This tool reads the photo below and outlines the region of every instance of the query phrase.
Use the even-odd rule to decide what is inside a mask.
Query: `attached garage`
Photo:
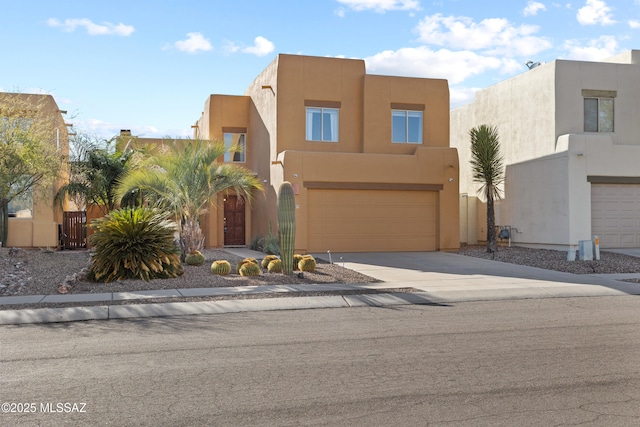
[[[640,184],[600,183],[591,183],[591,214],[592,234],[599,237],[601,247],[607,248],[624,247],[640,247]]]
[[[397,251],[435,251],[437,247],[437,217],[438,191],[409,190],[311,189],[308,192],[308,251],[313,252],[364,252]]]

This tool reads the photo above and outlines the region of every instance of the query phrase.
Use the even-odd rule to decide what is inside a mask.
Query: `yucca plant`
[[[124,208],[113,211],[104,217],[93,221],[91,227],[96,231],[90,238],[91,244],[95,251],[88,275],[89,280],[108,282],[124,279],[138,279],[149,280],[161,278],[172,278],[181,275],[183,271],[179,256],[179,251],[174,242],[175,224],[168,220],[166,214],[158,210],[141,207],[136,208]]]

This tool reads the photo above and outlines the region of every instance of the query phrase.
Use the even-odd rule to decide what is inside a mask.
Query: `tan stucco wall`
[[[456,150],[449,148],[448,84],[445,80],[417,79],[366,75],[364,60],[313,57],[294,55],[279,55],[253,82],[242,97],[214,95],[208,98],[197,129],[207,129],[209,138],[215,137],[223,127],[244,126],[238,123],[247,123],[247,167],[254,171],[265,187],[265,193],[257,196],[251,207],[251,234],[246,243],[255,235],[267,235],[270,222],[273,233],[277,232],[277,191],[283,180],[296,184],[297,226],[296,250],[306,251],[307,203],[306,182],[336,182],[348,185],[365,183],[426,184],[438,185],[438,250],[454,250],[459,247],[458,158]],[[310,142],[305,139],[306,102],[339,103],[339,142]],[[423,144],[391,144],[391,103],[424,105]],[[221,214],[220,210],[207,222],[222,231]],[[207,235],[221,246],[220,233],[209,229]],[[246,109],[236,106],[251,98]],[[213,110],[228,110],[223,114]]]
[[[371,153],[396,154],[412,154],[419,145],[391,143],[392,128],[390,111],[392,103],[423,105],[423,146],[434,147],[449,147],[449,92],[447,80],[428,79],[367,75],[365,79],[364,130],[364,152]]]

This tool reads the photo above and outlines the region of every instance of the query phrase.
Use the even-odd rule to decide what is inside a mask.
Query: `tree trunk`
[[[205,238],[197,219],[188,218],[185,219],[180,232],[181,245],[185,255],[197,251],[201,251],[203,248]]]
[[[497,251],[497,242],[495,228],[495,221],[494,202],[493,197],[489,194],[487,198],[487,252],[492,253]]]
[[[4,200],[0,200],[0,247],[7,247],[8,233],[8,201]]]

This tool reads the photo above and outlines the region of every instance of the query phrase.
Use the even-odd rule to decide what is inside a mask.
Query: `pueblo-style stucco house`
[[[240,202],[232,195],[222,195],[204,223],[206,246],[248,245],[254,236],[277,232],[277,191],[283,181],[291,181],[296,197],[296,250],[301,252],[376,251],[421,251],[454,250],[459,248],[458,159],[456,149],[449,147],[449,93],[447,80],[394,77],[366,74],[364,61],[360,60],[280,54],[255,80],[242,96],[212,95],[206,100],[203,113],[194,126],[195,137],[223,141],[233,147],[242,146],[243,152],[231,154],[223,160],[242,164],[256,173],[266,189],[265,193],[258,195],[250,207]]]
[[[59,244],[58,224],[62,224],[62,210],[55,206],[54,199],[57,189],[54,184],[44,197],[39,189],[35,189],[26,199],[16,200],[9,203],[8,235],[7,247],[24,247],[57,248]],[[10,93],[0,93],[0,99],[8,103],[17,103],[26,105],[23,119],[27,121],[41,121],[42,125],[51,127],[49,135],[51,144],[55,144],[58,150],[68,157],[69,150],[68,131],[63,117],[64,111],[59,110],[54,98],[50,95]],[[0,110],[0,119],[2,114]]]
[[[511,241],[521,245],[558,247],[563,249],[574,247],[582,240],[590,240],[597,234],[602,248],[640,246],[640,50],[626,52],[602,62],[558,60],[535,67],[519,75],[478,92],[474,103],[451,111],[451,144],[459,150],[461,166],[461,242],[473,243],[486,238],[486,207],[477,203],[477,185],[471,181],[469,129],[482,124],[497,126],[506,167],[504,198],[497,207],[496,224],[512,226]]]

